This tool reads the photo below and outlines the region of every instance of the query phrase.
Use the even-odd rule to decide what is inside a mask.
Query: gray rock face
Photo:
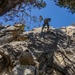
[[[28,75],[26,74],[30,73],[30,75],[74,75],[75,73],[75,49],[74,45],[75,47],[75,43],[72,39],[70,44],[71,45],[67,46],[69,40],[67,40],[67,35],[59,29],[50,29],[50,32],[49,33],[45,32],[40,32],[41,30],[41,28],[39,28],[32,30],[33,31],[25,32],[23,34],[24,36],[28,36],[29,38],[27,40],[23,41],[13,41],[9,43],[3,44],[0,46],[0,55],[3,56],[3,60],[2,62],[0,59],[0,63],[3,65],[4,65],[3,61],[6,63],[7,63],[6,66],[0,68],[0,70],[2,70],[2,72],[6,71],[9,73],[10,72],[10,74],[6,74],[9,75]],[[29,63],[29,61],[35,63],[34,65],[30,64],[25,63],[27,62]],[[37,73],[39,74],[34,74],[35,70],[35,68],[37,68]],[[25,53],[28,49],[29,53],[27,53],[27,56]],[[32,70],[31,67],[28,66],[33,66]],[[27,70],[27,66],[29,67]],[[11,71],[10,70],[10,68],[12,68]],[[1,69],[4,69],[4,71],[3,70]],[[33,58],[30,58],[31,57]],[[21,59],[23,60],[20,60]],[[17,66],[18,65],[20,66]]]
[[[37,75],[36,68],[33,66],[26,65],[28,66],[21,65],[17,65],[9,75],[35,75],[36,74]]]

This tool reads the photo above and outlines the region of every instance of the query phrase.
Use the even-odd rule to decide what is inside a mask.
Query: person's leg
[[[47,32],[49,32],[49,24],[47,22]]]
[[[43,24],[42,30],[42,32],[45,26],[45,24]]]

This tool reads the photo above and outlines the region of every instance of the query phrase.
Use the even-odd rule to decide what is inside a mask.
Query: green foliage
[[[38,18],[35,16],[36,17],[32,16],[31,15],[31,10],[35,8],[36,9],[41,9],[45,7],[46,5],[46,3],[42,0],[21,0],[22,2],[18,4],[17,5],[15,8],[11,8],[11,11],[7,12],[6,14],[2,15],[2,17],[5,23],[10,21],[14,23],[22,23],[26,25],[29,25],[27,24],[32,22],[30,21],[36,22]],[[8,7],[9,6],[7,9],[9,9],[10,5],[9,3]],[[14,3],[15,0],[12,2]],[[17,0],[17,1],[18,1],[19,0]],[[2,3],[2,2],[1,1],[1,3]]]
[[[0,0],[0,6],[3,6],[5,7],[3,10],[7,7],[7,12],[7,13],[2,16],[4,21],[5,22],[9,22],[10,21],[14,23],[22,23],[28,26],[29,27],[28,25],[34,23],[32,22],[37,23],[39,22],[43,20],[42,16],[41,15],[38,19],[36,16],[31,16],[31,12],[33,8],[37,9],[41,9],[45,7],[46,5],[46,1],[42,0],[16,0],[16,2],[19,2],[15,4],[17,5],[15,5],[16,7],[15,8],[11,8],[11,10],[12,11],[8,12],[9,9],[10,11],[9,7],[12,5],[13,6],[14,5],[13,2],[14,4],[15,0],[10,0],[12,1],[12,4],[8,4],[6,5],[7,4],[2,2],[4,1],[5,2],[11,1],[9,0]],[[69,9],[69,10],[71,13],[75,13],[75,0],[54,0],[55,4],[60,7],[63,7]],[[2,8],[0,7],[0,13],[2,13],[1,10],[3,7]],[[4,5],[1,4],[3,3]],[[38,20],[39,18],[39,21]]]
[[[69,12],[73,13],[71,14],[75,13],[75,0],[54,0],[55,4],[59,6],[59,7],[63,7],[69,9]]]

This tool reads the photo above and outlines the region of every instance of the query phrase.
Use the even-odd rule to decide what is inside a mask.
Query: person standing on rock
[[[51,18],[45,18],[44,21],[43,27],[42,28],[42,32],[44,28],[47,24],[47,32],[49,32],[49,23],[51,20]]]

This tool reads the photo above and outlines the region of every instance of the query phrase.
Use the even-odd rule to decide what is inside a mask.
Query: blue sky
[[[50,17],[51,19],[50,25],[56,28],[64,26],[72,25],[70,24],[75,23],[75,14],[72,14],[67,11],[69,10],[65,8],[61,8],[55,5],[55,3],[51,0],[43,0],[46,1],[47,5],[46,7],[40,10],[36,9],[32,9],[31,15],[36,15],[38,18],[40,14],[41,16],[42,14],[43,18],[45,18]],[[0,18],[0,22],[3,21],[1,16]],[[30,26],[31,28],[29,29],[31,29],[35,26]],[[43,25],[43,21],[40,25],[42,26]],[[11,22],[8,22],[8,23],[12,25]],[[6,24],[5,22],[4,24]],[[37,25],[36,27],[38,27]]]
[[[47,5],[46,8],[40,10],[34,9],[32,12],[32,14],[37,15],[37,16],[42,15],[44,18],[49,17],[52,19],[50,23],[50,25],[54,27],[58,27],[67,26],[73,23],[75,23],[75,14],[72,14],[67,11],[69,10],[65,8],[61,8],[57,6],[56,6],[54,2],[50,0],[43,0],[46,1]]]

